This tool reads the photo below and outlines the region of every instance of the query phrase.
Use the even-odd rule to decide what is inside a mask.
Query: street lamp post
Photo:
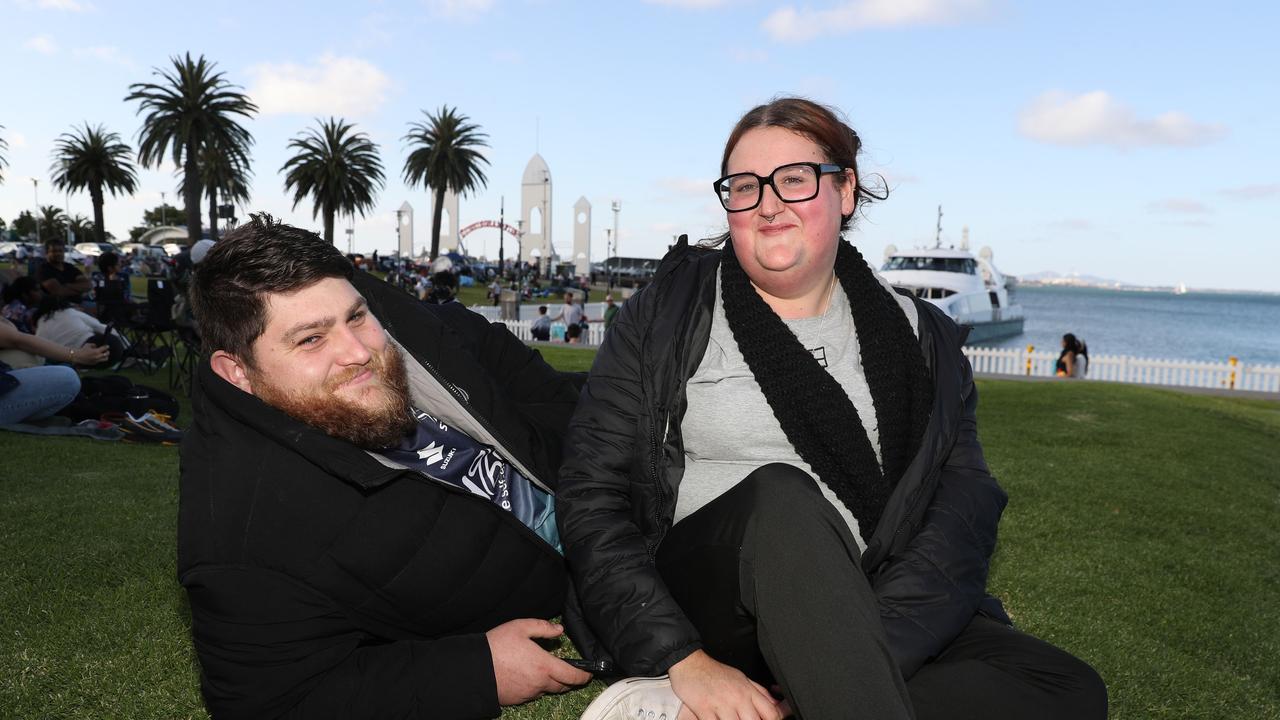
[[[517,283],[515,306],[515,320],[519,321],[523,292],[523,239],[524,235],[523,224],[524,220],[517,220],[517,239],[518,245],[517,254],[517,258],[514,264]]]
[[[613,269],[611,260],[617,260],[611,256],[612,249],[611,232],[611,228],[605,228],[606,238],[606,265],[607,287],[609,292],[612,292],[613,286]]]
[[[504,260],[505,220],[504,219],[505,201],[504,197],[500,196],[500,218],[498,230],[499,230],[499,266],[498,270],[499,286],[501,278],[505,275]]]
[[[614,218],[613,237],[614,250],[613,253],[616,259],[618,255],[618,246],[620,241],[618,223],[619,225],[619,216],[621,208],[621,202],[615,199],[612,203],[612,210]],[[619,264],[615,262],[615,267]]]
[[[551,241],[551,228],[547,214],[549,186],[549,170],[544,170],[544,188],[542,206],[542,214],[541,218],[542,224],[543,243],[547,249],[548,259],[548,266],[545,274],[548,278],[551,274],[551,268],[550,263],[554,257],[554,251]]]
[[[167,209],[166,192],[161,190],[162,200],[162,204],[161,208],[162,212],[162,226],[167,226]]]
[[[401,241],[402,225],[402,212],[404,211],[398,209],[396,212],[396,243],[397,253],[401,252],[402,245]],[[409,255],[411,262],[413,257],[412,248],[410,248]]]
[[[36,241],[39,245],[41,241],[40,222],[40,209],[38,201],[38,178],[31,178],[33,185],[33,190],[35,201],[35,211],[33,215],[36,223]]]

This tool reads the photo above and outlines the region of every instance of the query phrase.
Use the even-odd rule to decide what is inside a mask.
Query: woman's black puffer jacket
[[[653,282],[624,304],[594,363],[568,432],[557,498],[557,517],[578,602],[566,611],[565,623],[573,640],[588,658],[611,657],[627,675],[660,675],[701,646],[698,633],[670,595],[653,563],[656,549],[671,526],[684,464],[681,422],[686,406],[684,384],[701,361],[710,331],[719,251],[689,246],[683,237],[663,261]],[[935,381],[934,404],[922,444],[896,487],[863,556],[863,566],[878,597],[890,646],[906,678],[939,653],[979,612],[1009,622],[999,602],[984,591],[998,522],[1008,498],[988,471],[976,433],[976,393],[969,364],[961,351],[965,333],[932,305],[917,301],[921,349]]]

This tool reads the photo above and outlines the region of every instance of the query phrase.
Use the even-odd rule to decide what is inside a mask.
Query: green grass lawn
[[[1112,384],[981,381],[980,429],[992,469],[1012,497],[1004,518],[991,584],[1020,626],[1092,662],[1109,684],[1113,718],[1280,718],[1280,604],[1280,403],[1188,395]],[[175,579],[177,449],[111,444],[76,438],[37,438],[0,432],[0,708],[4,718],[204,718],[184,596]],[[575,718],[599,687],[508,711],[503,718]],[[587,370],[592,351],[548,346],[542,351],[558,368]]]

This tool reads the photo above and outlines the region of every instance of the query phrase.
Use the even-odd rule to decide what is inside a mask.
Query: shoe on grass
[[[122,418],[116,415],[104,416],[105,420],[115,422],[124,433],[122,440],[126,443],[176,445],[181,441],[182,437],[181,431],[158,419],[150,413],[146,413],[140,419],[126,412]]]
[[[136,423],[153,426],[166,431],[177,433],[181,433],[180,429],[171,424],[172,418],[170,415],[153,410],[149,410],[140,417],[136,417],[129,413],[125,414]]]
[[[676,720],[683,704],[672,689],[668,676],[647,678],[641,677],[627,678],[611,685],[587,707],[580,720]]]

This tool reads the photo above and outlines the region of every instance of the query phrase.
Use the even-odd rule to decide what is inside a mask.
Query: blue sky
[[[851,238],[870,257],[879,259],[888,243],[904,248],[933,241],[937,205],[943,205],[943,244],[957,242],[967,226],[974,249],[988,244],[1005,272],[1073,271],[1143,284],[1280,291],[1280,123],[1280,51],[1273,37],[1280,15],[1275,3],[1107,2],[1042,3],[989,0],[817,0],[794,2],[699,0],[576,2],[549,0],[416,0],[401,2],[223,2],[190,17],[171,3],[88,0],[0,0],[0,132],[9,144],[0,213],[7,221],[34,205],[32,177],[39,178],[40,204],[69,205],[48,183],[49,154],[58,135],[85,121],[112,129],[134,145],[139,126],[136,104],[122,102],[131,82],[146,81],[176,53],[204,54],[263,108],[248,126],[255,138],[253,202],[248,205],[318,229],[308,202],[293,212],[279,173],[289,140],[321,117],[345,117],[379,144],[389,180],[374,212],[354,222],[356,249],[388,251],[395,245],[395,209],[406,200],[416,208],[416,241],[430,240],[429,196],[401,182],[407,124],[444,104],[456,106],[489,134],[489,186],[461,204],[461,223],[497,218],[500,196],[513,220],[524,167],[536,150],[547,160],[553,178],[553,238],[565,255],[571,244],[572,205],[582,195],[592,203],[593,260],[604,256],[610,201],[620,200],[621,254],[660,257],[675,234],[714,235],[725,223],[710,189],[728,131],[743,111],[778,94],[800,94],[841,109],[866,143],[862,171],[883,173],[891,188],[889,200],[869,207]],[[107,228],[120,237],[177,184],[170,168],[142,171],[140,193],[106,202]],[[496,232],[480,230],[466,239],[471,252],[497,256]],[[88,195],[71,195],[69,210],[91,216]]]

